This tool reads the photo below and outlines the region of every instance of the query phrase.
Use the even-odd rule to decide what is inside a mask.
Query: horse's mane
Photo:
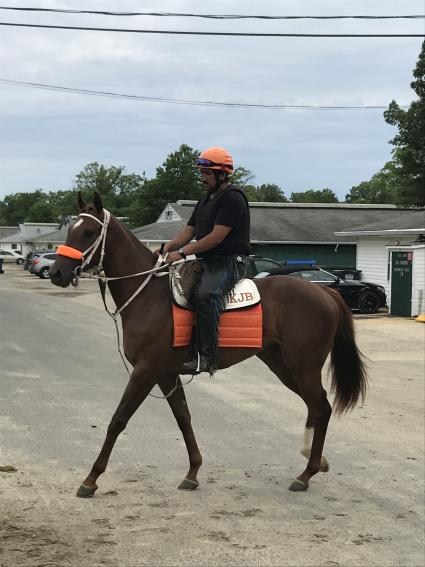
[[[153,261],[154,259],[154,255],[152,251],[136,237],[134,233],[122,222],[116,217],[115,216],[111,214],[111,216],[122,229],[134,244],[138,247],[144,251],[148,252],[149,254],[152,258]]]
[[[121,221],[117,217],[111,213],[111,218],[122,230],[125,234],[127,238],[129,238],[136,247],[140,248],[143,252],[147,252],[154,262],[154,255],[152,251],[138,239],[130,229]],[[80,212],[85,212],[91,214],[98,214],[96,207],[94,203],[87,203],[84,207]]]

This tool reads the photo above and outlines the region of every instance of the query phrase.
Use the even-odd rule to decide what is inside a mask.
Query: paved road
[[[205,460],[199,476],[201,487],[192,494],[175,490],[186,472],[187,458],[182,438],[166,403],[149,397],[120,438],[95,498],[88,500],[77,499],[74,492],[90,468],[104,438],[105,430],[127,380],[117,353],[113,325],[105,313],[93,282],[84,282],[81,289],[60,290],[18,268],[7,267],[0,281],[0,465],[14,465],[18,472],[0,472],[0,566],[110,566],[135,567],[141,565],[280,565],[375,565],[414,566],[423,564],[423,491],[424,487],[423,436],[424,325],[408,320],[384,317],[356,319],[360,345],[370,360],[371,384],[366,404],[344,418],[331,420],[325,451],[332,469],[314,478],[308,493],[292,493],[286,490],[292,478],[301,472],[305,463],[299,453],[305,413],[301,400],[284,388],[257,358],[225,371],[217,373],[213,380],[200,376],[186,390],[195,430]]]

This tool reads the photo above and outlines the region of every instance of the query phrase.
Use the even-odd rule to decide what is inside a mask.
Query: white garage
[[[390,314],[401,316],[414,316],[425,313],[425,210],[412,210],[410,214],[404,214],[402,218],[398,219],[396,214],[391,226],[381,223],[376,223],[370,226],[354,227],[349,230],[336,233],[337,235],[354,237],[357,243],[357,253],[356,266],[362,273],[362,280],[380,284],[385,288]]]

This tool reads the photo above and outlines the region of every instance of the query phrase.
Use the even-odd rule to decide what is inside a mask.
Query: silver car
[[[2,249],[0,249],[0,259],[5,263],[7,262],[12,263],[23,264],[25,260],[24,256],[18,252],[11,250],[13,251]]]
[[[30,273],[37,275],[43,279],[49,279],[49,271],[50,267],[56,259],[57,255],[50,252],[37,255],[32,259],[31,264],[29,268]]]

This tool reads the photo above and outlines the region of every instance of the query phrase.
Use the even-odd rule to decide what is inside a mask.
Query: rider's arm
[[[225,239],[232,229],[231,227],[222,225],[215,225],[211,233],[208,234],[204,237],[196,242],[191,243],[184,246],[184,254],[189,255],[196,254],[204,252],[216,247]]]
[[[195,226],[186,225],[186,227],[180,232],[177,235],[172,241],[165,245],[164,252],[170,252],[175,251],[189,243],[193,238],[195,234]]]

